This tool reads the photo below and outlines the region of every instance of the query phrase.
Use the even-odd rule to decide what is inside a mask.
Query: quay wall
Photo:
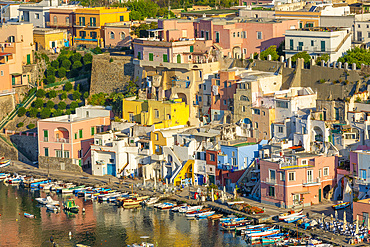
[[[37,137],[31,136],[20,135],[15,134],[10,136],[10,139],[13,144],[15,144],[20,152],[26,156],[27,156],[30,161],[37,161],[38,157],[38,144]]]
[[[72,172],[82,172],[82,168],[79,166],[72,163],[72,159],[64,158],[50,157],[42,156],[38,156],[39,166],[39,168],[44,169],[57,170],[64,171],[64,170]]]

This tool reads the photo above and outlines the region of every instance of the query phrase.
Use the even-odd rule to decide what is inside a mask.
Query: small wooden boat
[[[51,211],[56,212],[60,210],[60,207],[56,205],[47,204],[46,207],[48,211]]]
[[[24,213],[24,217],[29,218],[35,218],[35,216],[31,214],[27,213]]]
[[[73,199],[68,199],[67,201],[63,203],[64,209],[66,210],[74,213],[78,213],[79,209],[79,206],[75,204],[75,200]]]
[[[268,230],[257,232],[246,233],[246,237],[251,239],[254,240],[252,239],[257,239],[269,236],[274,235],[278,233],[279,233],[280,230],[278,229],[268,229]]]
[[[152,197],[150,198],[145,201],[144,202],[145,205],[152,205],[158,202],[160,200],[156,197]]]
[[[207,219],[214,220],[219,219],[223,217],[223,215],[221,214],[215,214],[207,217],[209,218]]]
[[[10,165],[10,161],[8,158],[7,160],[3,158],[3,159],[0,160],[0,168],[5,167]]]
[[[337,210],[342,209],[347,207],[352,203],[348,202],[342,202],[344,203],[340,203],[332,206],[334,210]]]
[[[182,208],[181,208],[177,211],[180,213],[186,213],[202,209],[204,207],[201,205],[199,206],[189,206]]]
[[[0,173],[0,180],[3,180],[10,176],[10,174],[4,173]]]
[[[208,211],[206,212],[200,213],[195,216],[196,218],[201,219],[206,218],[215,214],[215,211]]]
[[[289,213],[286,213],[280,214],[278,218],[280,219],[278,220],[282,220],[281,221],[287,218],[293,217],[295,216],[302,215],[303,213],[303,209],[297,212],[293,211],[294,210],[287,212]]]
[[[292,223],[298,221],[298,220],[306,217],[305,215],[297,215],[299,216],[295,216],[288,218],[284,219],[284,222],[288,223]]]
[[[47,198],[36,198],[35,200],[39,203],[45,205],[58,205],[58,207],[60,203],[59,202],[59,201],[54,200],[49,196],[45,197]]]
[[[205,212],[207,212],[211,210],[210,208],[204,208],[202,209],[186,213],[186,217],[194,217],[198,214]]]

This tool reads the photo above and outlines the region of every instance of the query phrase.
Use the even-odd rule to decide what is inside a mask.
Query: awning
[[[310,191],[302,191],[300,192],[295,192],[291,193],[294,195],[301,194],[310,194]]]
[[[19,73],[13,73],[10,75],[15,76],[21,76],[23,74]]]

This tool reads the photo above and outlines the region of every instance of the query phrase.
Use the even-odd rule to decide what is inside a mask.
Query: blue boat
[[[285,222],[288,223],[292,223],[298,221],[298,220],[306,217],[305,215],[300,215],[296,216],[284,219]]]
[[[29,218],[35,218],[35,216],[31,214],[27,213],[24,213],[24,217]]]
[[[332,206],[334,210],[335,210],[343,209],[347,207],[352,203],[348,202],[342,202],[344,203],[340,203]]]

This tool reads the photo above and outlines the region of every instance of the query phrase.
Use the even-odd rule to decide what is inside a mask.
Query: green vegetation
[[[328,62],[330,58],[329,54],[324,54],[322,55],[318,57],[317,57],[316,61],[315,61],[317,65],[321,65],[322,61],[327,62]]]
[[[291,57],[292,62],[296,63],[294,62],[296,62],[298,58],[302,58],[304,59],[304,63],[307,64],[309,64],[311,57],[305,50],[304,52],[302,52],[298,53]]]
[[[67,92],[71,90],[72,90],[73,86],[72,86],[71,82],[67,82],[64,86],[64,88]]]
[[[46,107],[52,109],[50,108],[54,108],[55,104],[53,101],[49,100],[46,104]]]
[[[48,98],[51,99],[55,98],[57,95],[56,91],[54,90],[52,90],[48,92]]]
[[[33,107],[37,108],[38,109],[42,107],[43,107],[44,102],[42,101],[44,100],[37,98],[39,99],[36,99],[33,103]]]
[[[31,129],[35,128],[35,124],[32,123],[27,126],[29,128],[27,129]]]
[[[338,59],[338,62],[346,63],[346,62],[350,65],[352,65],[354,63],[356,64],[357,68],[361,68],[361,64],[370,65],[370,51],[366,49],[362,49],[357,47],[356,48],[348,50],[345,55],[344,55]]]
[[[21,122],[17,124],[17,127],[20,128],[24,126],[24,124],[25,123]]]
[[[65,110],[67,106],[68,105],[64,102],[62,101],[58,103],[58,110]]]
[[[26,113],[27,112],[25,107],[20,107],[18,110],[18,117],[21,117],[25,115]]]
[[[68,93],[64,92],[60,95],[60,99],[63,100],[67,99],[67,94]]]
[[[158,28],[158,23],[156,22],[152,22],[149,24],[143,23],[138,26],[132,26],[131,28],[132,30],[130,34],[133,35],[135,35],[141,38],[143,38],[148,37],[148,33],[147,30],[150,29],[154,29]]]
[[[51,112],[50,108],[43,108],[40,114],[40,117],[43,119],[49,118],[51,114]]]
[[[28,112],[28,115],[33,118],[37,117],[38,111],[36,108],[30,108]]]
[[[77,91],[73,92],[72,96],[74,100],[77,100],[81,98],[81,93]]]
[[[279,56],[277,52],[276,47],[274,44],[273,46],[271,46],[265,50],[260,53],[260,56],[261,60],[267,60],[268,55],[271,55],[271,60],[276,61],[279,59]]]

